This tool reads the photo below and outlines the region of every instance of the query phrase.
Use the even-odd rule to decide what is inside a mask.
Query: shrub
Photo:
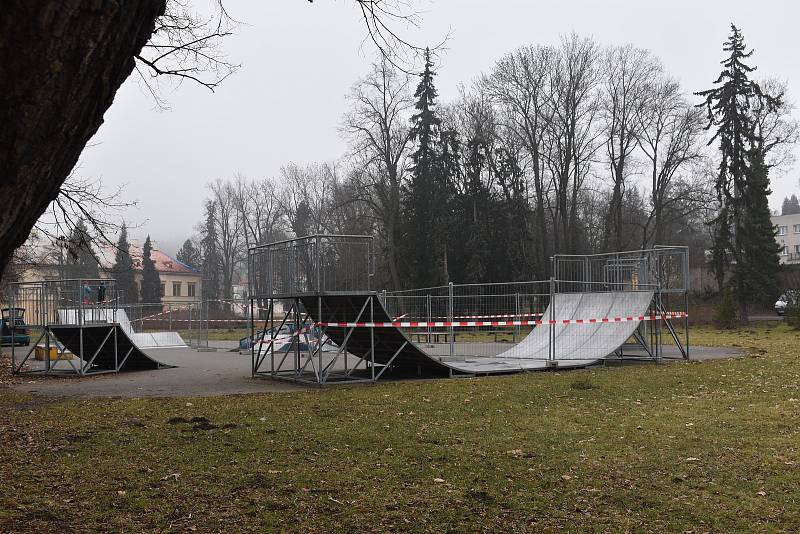
[[[738,325],[738,309],[731,290],[726,287],[722,292],[720,300],[715,308],[714,319],[714,323],[717,327],[725,329],[735,329]]]
[[[787,324],[796,330],[800,330],[800,297],[795,294],[787,294],[788,300],[785,315]]]

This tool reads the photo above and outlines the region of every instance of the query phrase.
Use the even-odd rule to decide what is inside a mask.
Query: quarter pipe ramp
[[[89,326],[54,325],[49,328],[63,346],[75,355],[82,355],[84,362],[89,368],[85,372],[98,371],[124,371],[153,370],[172,367],[155,360],[140,350],[131,340],[123,329],[117,324],[101,324]]]

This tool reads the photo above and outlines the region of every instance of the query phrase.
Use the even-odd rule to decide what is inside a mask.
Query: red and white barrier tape
[[[476,315],[454,316],[453,319],[485,319],[502,318],[525,317],[539,317],[543,316],[543,313],[522,313],[518,314],[508,314],[486,315]],[[431,319],[447,319],[447,317],[441,316],[436,316]],[[399,319],[404,317],[406,315],[395,318],[395,319]]]
[[[493,326],[526,326],[584,324],[613,323],[640,321],[656,321],[689,317],[686,312],[670,312],[663,314],[659,314],[632,316],[621,316],[592,319],[535,320],[505,321],[435,321],[431,322],[417,321],[371,322],[317,322],[316,326],[353,328],[355,327],[376,328],[392,327],[399,328],[428,327],[470,327]]]

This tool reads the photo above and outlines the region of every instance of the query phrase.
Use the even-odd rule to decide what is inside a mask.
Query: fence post
[[[172,310],[172,306],[170,302],[168,305],[169,326],[169,331],[173,331],[173,323]]]
[[[555,308],[555,278],[551,277],[550,280],[550,302],[549,307],[550,311],[549,324],[549,357],[551,366],[555,366]]]
[[[521,321],[522,319],[520,315],[520,298],[518,291],[515,295],[515,321]],[[513,342],[516,343],[518,338],[520,335],[520,327],[519,325],[515,327],[513,336]]]
[[[427,345],[431,346],[432,342],[432,331],[430,323],[432,321],[431,304],[431,298],[430,291],[428,291],[427,298],[427,320],[428,324],[427,329]]]
[[[449,347],[449,352],[450,356],[454,356],[454,329],[452,324],[454,312],[453,311],[453,283],[449,281],[448,288],[449,292],[448,319],[450,323],[449,330],[449,336],[450,340]]]

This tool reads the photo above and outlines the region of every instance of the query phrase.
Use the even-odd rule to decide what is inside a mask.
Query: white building
[[[773,216],[771,219],[777,230],[776,240],[782,248],[780,255],[781,263],[794,264],[800,264],[800,214],[793,214],[791,215]]]

